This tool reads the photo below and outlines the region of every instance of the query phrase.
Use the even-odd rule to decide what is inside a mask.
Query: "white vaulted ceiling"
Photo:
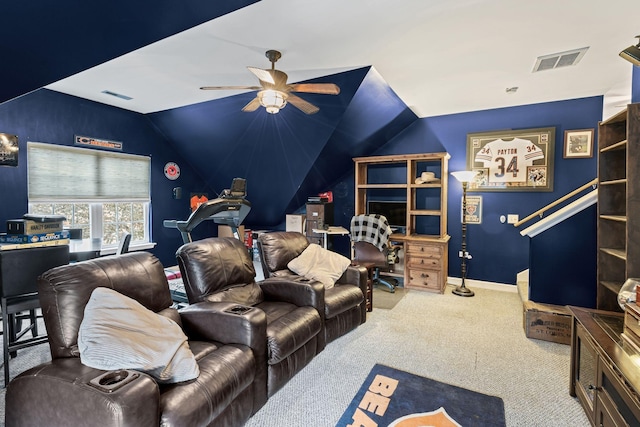
[[[634,36],[640,33],[640,2],[627,0],[600,1],[590,0],[400,0],[392,2],[387,0],[263,0],[46,86],[57,91],[143,113],[160,111],[238,94],[238,91],[201,91],[198,87],[208,85],[253,85],[258,82],[245,66],[270,67],[264,51],[277,48],[283,55],[275,67],[289,74],[289,82],[301,81],[368,65],[373,66],[396,93],[418,116],[422,117],[600,95],[612,105],[622,105],[629,101],[632,65],[618,56],[619,51],[636,42]],[[590,48],[577,65],[532,73],[537,57],[585,47]],[[127,101],[105,94],[105,90],[132,97]],[[519,87],[515,93],[506,92],[511,87]]]

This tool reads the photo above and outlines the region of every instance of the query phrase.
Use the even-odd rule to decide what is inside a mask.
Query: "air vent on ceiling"
[[[538,57],[532,72],[535,72],[576,65],[582,58],[588,49],[588,46],[583,48],[557,53]]]
[[[103,90],[101,93],[113,96],[127,101],[133,99],[133,98],[128,96],[117,93],[107,90]]]

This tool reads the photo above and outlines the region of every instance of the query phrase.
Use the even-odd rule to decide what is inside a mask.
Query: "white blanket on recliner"
[[[86,306],[78,337],[78,346],[82,363],[91,367],[104,370],[127,369],[142,371],[154,377],[158,382],[171,383],[189,380],[199,377],[199,368],[194,356],[189,347],[186,336],[178,324],[166,317],[149,310],[136,301],[109,288],[99,287],[94,290]]]

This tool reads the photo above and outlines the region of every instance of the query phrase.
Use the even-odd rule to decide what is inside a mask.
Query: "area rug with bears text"
[[[504,404],[501,398],[480,393],[426,378],[377,363],[370,372],[349,406],[335,427],[419,427],[423,426],[444,427],[466,426],[481,427],[500,427],[505,426]]]

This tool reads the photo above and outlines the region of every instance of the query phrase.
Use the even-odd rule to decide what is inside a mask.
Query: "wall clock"
[[[164,173],[166,177],[170,180],[176,180],[180,175],[180,169],[178,165],[173,162],[169,162],[165,164],[164,169]]]

